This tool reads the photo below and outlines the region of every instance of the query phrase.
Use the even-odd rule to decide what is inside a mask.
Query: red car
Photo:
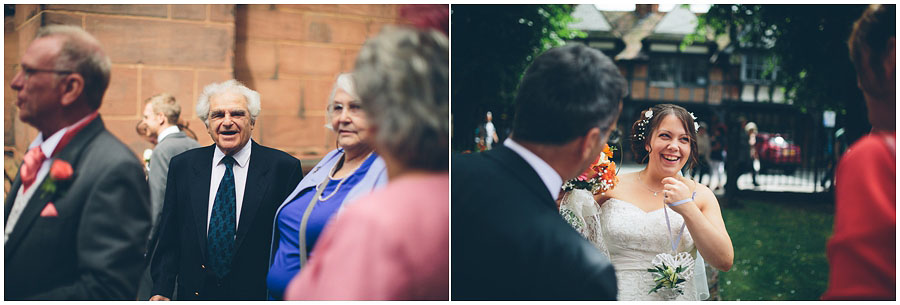
[[[802,163],[800,147],[784,137],[780,134],[758,133],[755,148],[758,154],[760,162],[760,171],[772,169],[782,169],[788,174],[793,174]]]

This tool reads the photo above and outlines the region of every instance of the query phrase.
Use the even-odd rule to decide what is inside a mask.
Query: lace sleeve
[[[609,252],[606,246],[603,238],[600,220],[601,211],[598,204],[590,192],[586,190],[576,189],[565,193],[560,206],[560,213],[563,217],[570,225],[609,258]]]

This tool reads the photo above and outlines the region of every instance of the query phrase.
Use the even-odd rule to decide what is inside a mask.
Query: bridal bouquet
[[[567,192],[577,189],[589,190],[593,194],[603,193],[613,189],[618,182],[618,178],[616,175],[616,164],[612,160],[614,149],[605,143],[603,151],[586,171],[576,178],[565,182],[562,189]]]
[[[595,194],[606,192],[612,189],[619,182],[616,173],[616,166],[612,159],[614,149],[605,144],[603,151],[587,170],[576,178],[568,181],[563,186],[564,194],[560,202],[559,211],[562,217],[578,232],[608,256],[608,252],[603,244],[602,233],[599,220],[600,211],[599,206],[594,199]]]
[[[684,282],[692,278],[695,261],[687,252],[682,252],[675,255],[664,253],[658,254],[651,262],[654,268],[646,270],[654,275],[654,279],[655,287],[650,290],[648,294],[658,292],[668,299],[674,299],[679,295],[684,295]]]

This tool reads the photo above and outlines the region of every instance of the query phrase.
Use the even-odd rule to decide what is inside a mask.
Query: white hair
[[[333,114],[332,108],[337,90],[340,89],[344,91],[358,101],[360,99],[356,93],[355,86],[351,73],[341,73],[337,78],[332,89],[329,97],[327,102],[326,111],[326,122],[325,127],[330,130],[334,131],[332,126]]]
[[[247,106],[250,113],[251,124],[254,124],[261,110],[260,94],[257,92],[248,88],[236,80],[233,79],[219,83],[213,83],[205,86],[198,100],[196,107],[197,116],[208,128],[209,124],[208,120],[210,104],[209,103],[212,96],[228,92],[233,92],[243,95],[247,101]]]

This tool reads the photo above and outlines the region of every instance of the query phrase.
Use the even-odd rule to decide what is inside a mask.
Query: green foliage
[[[732,269],[727,272],[720,272],[718,282],[719,294],[723,300],[817,300],[827,288],[828,274],[828,265],[825,253],[826,242],[832,231],[834,212],[832,204],[819,202],[813,203],[763,201],[742,201],[741,207],[736,208],[731,205],[723,207],[723,217],[733,243],[735,256]]]
[[[574,5],[455,5],[451,6],[452,30],[452,101],[453,137],[451,145],[454,150],[472,149],[474,145],[474,131],[477,125],[484,122],[484,113],[491,110],[494,114],[494,124],[500,132],[511,124],[515,94],[519,82],[526,68],[537,55],[552,47],[564,44],[566,39],[585,37],[586,33],[568,28],[568,24],[575,20],[571,15]]]
[[[773,54],[776,60],[770,63],[770,72],[776,63],[780,69],[776,82],[787,88],[788,95],[802,112],[819,112],[825,110],[833,110],[846,116],[839,117],[852,134],[861,133],[868,129],[864,100],[856,85],[856,75],[850,59],[846,42],[855,21],[866,7],[865,5],[729,5],[712,5],[708,13],[699,17],[697,31],[692,35],[688,35],[682,44],[705,41],[709,35],[716,37],[727,35],[732,43],[738,43],[740,51],[759,50]]]

